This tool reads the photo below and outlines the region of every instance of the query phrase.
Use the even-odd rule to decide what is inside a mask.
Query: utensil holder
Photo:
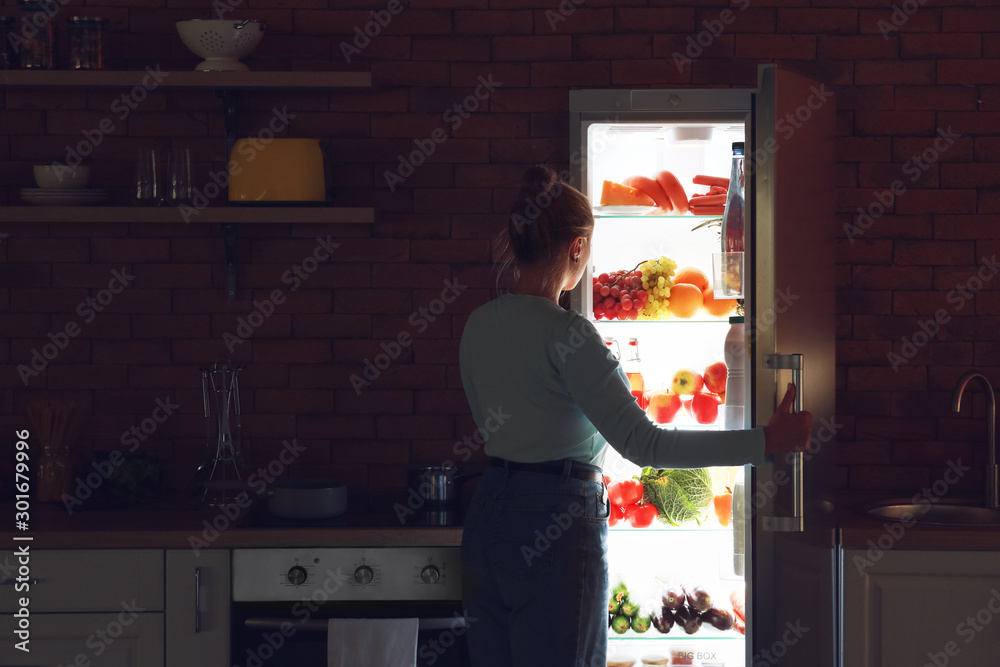
[[[42,453],[37,470],[37,476],[35,488],[35,499],[40,502],[61,502],[65,496],[72,496],[74,490],[75,472],[75,463],[73,453],[69,447],[55,447],[43,446]]]
[[[199,470],[203,478],[201,485],[201,500],[212,506],[229,506],[235,504],[245,507],[249,505],[247,465],[242,452],[241,431],[241,414],[238,381],[238,374],[243,368],[217,364],[211,369],[202,370],[202,382],[206,431],[206,442],[209,458]],[[216,408],[214,421],[211,408],[213,401]]]

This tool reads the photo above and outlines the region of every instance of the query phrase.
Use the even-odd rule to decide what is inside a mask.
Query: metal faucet
[[[977,371],[969,371],[959,378],[953,393],[952,402],[952,412],[960,412],[961,398],[968,383],[973,379],[977,379],[985,392],[987,401],[987,428],[988,450],[988,462],[986,474],[986,507],[995,510],[1000,508],[998,498],[1000,494],[1000,474],[996,461],[996,440],[995,436],[996,402],[994,391],[988,379],[981,373]]]

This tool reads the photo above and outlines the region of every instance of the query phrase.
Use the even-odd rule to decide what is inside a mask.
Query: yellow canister
[[[325,179],[323,153],[319,139],[295,138],[275,138],[268,140],[256,137],[238,139],[234,145],[230,159],[229,201],[234,204],[321,203],[325,201]]]

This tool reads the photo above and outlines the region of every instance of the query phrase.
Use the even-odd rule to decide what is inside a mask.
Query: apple
[[[721,361],[708,365],[703,374],[704,384],[706,389],[712,393],[721,395],[725,393],[728,371],[725,363]]]
[[[694,394],[701,391],[704,385],[704,380],[702,376],[689,369],[682,369],[677,371],[673,377],[671,384],[671,390],[678,395],[687,395]]]
[[[692,398],[691,407],[691,411],[696,421],[700,424],[712,424],[717,420],[718,414],[718,409],[721,402],[718,396],[707,393],[697,393]]]
[[[662,424],[671,423],[682,406],[680,398],[677,394],[665,391],[658,391],[650,394],[647,410],[647,414],[657,423]]]

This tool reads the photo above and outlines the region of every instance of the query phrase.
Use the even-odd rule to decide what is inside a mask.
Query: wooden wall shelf
[[[289,88],[310,89],[357,87],[371,87],[371,72],[283,71],[235,71],[231,72],[171,71],[162,73],[156,87],[173,88]],[[112,71],[84,71],[62,70],[28,71],[24,70],[0,70],[0,85],[7,87],[80,87],[127,88],[150,83],[151,72],[147,70]]]
[[[201,210],[186,221],[177,207],[100,206],[12,206],[0,208],[0,222],[75,223],[211,223],[216,224],[281,223],[374,223],[374,209],[359,207],[208,207]]]

